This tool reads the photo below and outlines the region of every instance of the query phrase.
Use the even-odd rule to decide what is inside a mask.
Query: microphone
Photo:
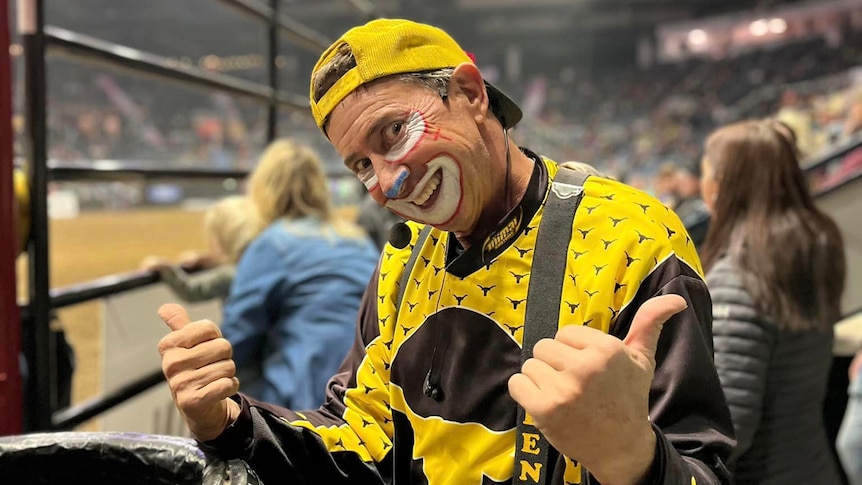
[[[402,222],[398,222],[391,227],[389,235],[389,243],[394,247],[398,249],[403,249],[409,245],[412,238],[412,231],[406,223]]]

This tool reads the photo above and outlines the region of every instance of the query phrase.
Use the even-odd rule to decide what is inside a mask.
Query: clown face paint
[[[384,194],[391,200],[386,203],[387,207],[407,218],[432,224],[442,224],[449,221],[459,209],[461,199],[460,168],[456,161],[449,156],[439,156],[426,164],[427,171],[421,180],[415,185],[412,193],[401,199],[395,199],[401,193],[403,184],[410,172],[404,165],[391,188]],[[403,133],[384,157],[388,163],[404,163],[428,134],[428,127],[422,114],[418,111],[414,111],[409,114],[402,127]]]
[[[384,194],[387,198],[392,199],[399,195],[403,187],[404,183],[407,179],[410,174],[409,168],[402,166],[398,175],[395,181],[388,191]]]
[[[390,200],[384,205],[405,218],[433,225],[443,225],[450,221],[457,213],[462,201],[461,171],[458,163],[451,157],[447,155],[441,155],[427,163],[427,172],[414,188],[412,193],[402,199]]]
[[[378,178],[370,162],[367,162],[367,166],[354,170],[356,175],[359,179],[365,186],[370,193],[377,189],[379,185]]]
[[[426,135],[426,123],[421,113],[417,111],[412,111],[402,126],[403,133],[398,141],[384,156],[385,161],[391,163],[400,163],[415,149],[419,142]],[[371,163],[354,170],[357,176],[370,193],[376,190],[379,185],[379,181]],[[403,167],[392,186],[383,194],[390,199],[397,197],[410,173],[408,168]]]
[[[426,123],[421,113],[417,111],[413,111],[409,115],[402,128],[404,135],[400,139],[388,152],[384,157],[387,162],[397,163],[403,161],[416,147],[419,142],[426,133]]]

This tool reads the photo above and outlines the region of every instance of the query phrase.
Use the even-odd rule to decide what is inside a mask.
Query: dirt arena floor
[[[174,209],[151,209],[122,212],[103,212],[83,213],[78,218],[52,220],[50,224],[51,259],[51,286],[55,288],[86,282],[98,278],[137,270],[139,264],[147,255],[159,255],[172,260],[185,250],[205,250],[206,239],[202,228],[203,212]],[[101,366],[102,320],[98,302],[91,302],[59,310],[58,315],[70,343],[75,350],[77,362],[73,383],[73,405],[101,394],[102,371]],[[20,297],[26,296],[26,261],[21,257],[18,268]],[[355,211],[349,208],[340,210],[341,217],[355,218]],[[80,430],[96,430],[97,423],[91,422],[80,426]]]

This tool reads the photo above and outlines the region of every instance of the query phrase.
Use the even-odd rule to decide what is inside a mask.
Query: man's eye
[[[391,143],[396,141],[403,130],[404,124],[401,122],[397,122],[390,125],[385,132],[385,137],[387,142]]]
[[[354,164],[353,168],[354,172],[359,173],[364,171],[368,169],[372,166],[370,159],[366,158],[366,159],[359,160]]]

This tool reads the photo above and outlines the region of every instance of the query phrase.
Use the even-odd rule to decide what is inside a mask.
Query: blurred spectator
[[[738,443],[730,462],[737,484],[839,483],[839,474],[823,421],[823,407],[832,358],[832,325],[838,321],[846,271],[842,239],[836,224],[816,208],[793,147],[771,120],[742,122],[719,129],[707,139],[703,164],[703,192],[712,212],[711,227],[702,252],[707,281],[713,300],[713,329],[715,362],[732,416]]]
[[[667,206],[673,208],[677,205],[677,201],[675,192],[675,188],[677,176],[677,166],[672,163],[665,163],[660,166],[653,183],[654,196]]]
[[[692,162],[680,167],[676,171],[675,183],[673,193],[676,203],[673,208],[685,226],[695,246],[700,247],[706,237],[707,226],[705,222],[709,217],[709,212],[706,204],[701,196],[701,182],[700,163]]]
[[[839,142],[844,138],[843,134],[846,117],[846,112],[845,107],[847,103],[845,99],[837,97],[824,96],[820,96],[813,106],[814,120],[814,135],[816,151]]]
[[[142,269],[159,272],[163,281],[172,289],[175,294],[187,302],[203,301],[215,298],[227,299],[236,270],[236,265],[246,247],[252,242],[261,229],[261,221],[256,208],[246,196],[232,196],[221,200],[208,210],[203,220],[210,247],[210,254],[184,257],[183,266],[190,268],[206,268],[204,271],[190,275],[180,266],[172,264],[162,258],[152,256],[145,259],[142,265]]]
[[[244,391],[255,398],[295,409],[315,409],[323,403],[326,382],[335,374],[353,342],[360,300],[376,266],[379,254],[373,244],[359,227],[349,222],[337,220],[332,211],[326,178],[317,155],[310,149],[289,140],[277,140],[266,149],[249,180],[248,195],[258,210],[266,227],[248,247],[239,262],[233,285],[224,306],[222,329],[225,337],[233,345],[233,356]]]
[[[789,127],[796,133],[797,146],[802,155],[805,156],[812,154],[815,146],[814,135],[812,131],[813,121],[811,114],[802,107],[802,102],[798,94],[795,91],[789,90],[783,93],[781,100],[781,107],[774,117]]]
[[[858,91],[853,97],[843,128],[843,133],[844,137],[850,137],[862,131],[862,91]]]

